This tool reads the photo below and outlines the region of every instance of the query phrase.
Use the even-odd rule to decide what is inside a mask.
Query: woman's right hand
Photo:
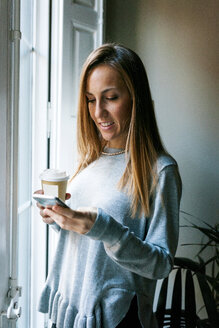
[[[36,204],[37,206],[40,210],[40,214],[42,218],[43,221],[48,224],[51,224],[55,221],[52,219],[48,216],[43,213],[43,210],[46,208],[44,207],[39,203],[37,202]],[[34,194],[44,194],[43,190],[36,190],[38,191],[34,192]]]
[[[44,211],[45,207],[44,207],[39,203],[38,202],[36,204],[37,206],[40,210],[40,214],[42,218],[43,221],[48,224],[52,224],[54,221],[55,220],[51,219],[52,218],[44,214]],[[37,190],[37,191],[33,193],[37,194],[44,194],[44,191],[42,190]],[[65,199],[67,200],[71,198],[71,194],[67,193],[66,192],[66,196]]]

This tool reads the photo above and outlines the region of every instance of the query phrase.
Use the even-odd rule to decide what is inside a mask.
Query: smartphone
[[[55,205],[58,205],[67,208],[69,208],[60,198],[53,196],[44,195],[40,194],[33,194],[33,199],[40,203],[43,207],[51,207]]]

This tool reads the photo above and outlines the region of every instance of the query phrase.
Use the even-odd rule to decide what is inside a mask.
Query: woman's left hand
[[[97,215],[97,208],[89,207],[83,208],[79,208],[75,211],[69,208],[65,208],[61,206],[56,205],[51,208],[53,209],[47,208],[43,209],[43,214],[50,217],[53,220],[63,229],[68,230],[72,230],[80,234],[84,234],[88,232],[92,227],[96,219]]]

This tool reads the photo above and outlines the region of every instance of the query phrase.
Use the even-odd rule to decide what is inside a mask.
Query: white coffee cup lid
[[[69,179],[69,175],[66,174],[66,171],[62,171],[57,169],[46,169],[39,176],[41,180],[52,181],[60,181],[67,180]]]

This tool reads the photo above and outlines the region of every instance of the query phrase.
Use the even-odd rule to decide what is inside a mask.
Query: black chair
[[[175,265],[173,270],[177,270],[173,284],[173,290],[171,300],[171,306],[167,309],[167,297],[169,276],[162,281],[159,297],[155,314],[157,318],[159,328],[219,328],[218,315],[215,303],[210,289],[205,277],[198,269],[200,265],[194,261],[191,269],[185,266],[182,258],[175,258]],[[208,318],[204,320],[198,317],[196,309],[196,298],[194,284],[194,275],[196,275],[208,316]],[[182,288],[185,288],[185,305],[182,309]],[[185,284],[182,284],[182,271],[186,269]],[[188,261],[186,261],[187,265]]]

